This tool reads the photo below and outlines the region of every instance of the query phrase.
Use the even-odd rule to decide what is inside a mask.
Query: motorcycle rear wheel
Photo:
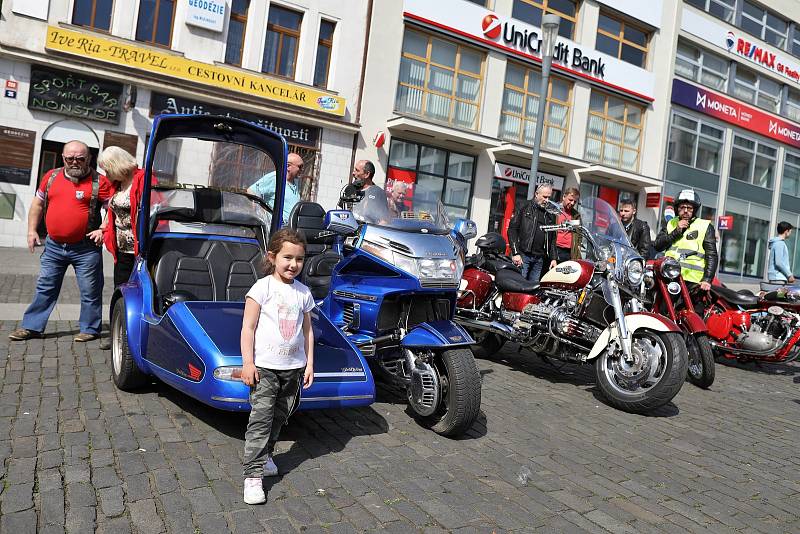
[[[438,372],[442,394],[442,398],[436,412],[429,416],[419,416],[419,422],[438,434],[448,437],[456,437],[461,435],[471,428],[479,413],[481,401],[481,379],[472,352],[465,348],[444,350],[436,357],[435,366]],[[414,405],[410,404],[413,410]]]
[[[488,358],[496,354],[505,343],[505,339],[499,335],[488,331],[470,331],[470,333],[476,341],[476,343],[470,346],[474,357],[483,359]]]
[[[640,372],[625,363],[620,350],[612,354],[605,350],[595,361],[597,383],[611,406],[624,411],[634,413],[646,413],[666,404],[676,396],[686,379],[688,362],[687,350],[682,335],[676,332],[659,332],[642,328],[632,334],[634,350],[638,351],[640,361],[646,361]]]
[[[714,354],[707,335],[703,333],[688,336],[686,345],[689,359],[687,377],[691,383],[701,388],[706,389],[712,385],[715,379],[715,363]]]

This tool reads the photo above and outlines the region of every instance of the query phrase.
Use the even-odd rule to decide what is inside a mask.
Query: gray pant
[[[263,468],[268,456],[272,455],[282,427],[287,420],[293,399],[300,386],[300,379],[303,375],[304,369],[274,370],[258,367],[259,381],[250,391],[251,411],[245,436],[245,446],[243,462],[243,473],[245,478],[261,478]]]

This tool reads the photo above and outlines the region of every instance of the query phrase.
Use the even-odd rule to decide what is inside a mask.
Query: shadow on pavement
[[[787,376],[792,376],[800,374],[800,367],[795,363],[774,363],[751,361],[753,362],[743,362],[726,358],[717,358],[715,363],[731,368],[741,369],[747,371],[761,373],[770,375]]]

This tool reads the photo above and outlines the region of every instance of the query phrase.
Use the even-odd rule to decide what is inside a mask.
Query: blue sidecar
[[[227,117],[207,116],[160,115],[155,118],[145,160],[145,179],[136,228],[140,248],[130,280],[116,289],[112,297],[110,309],[113,381],[119,389],[130,390],[140,386],[150,375],[208,405],[224,410],[249,411],[249,389],[241,380],[240,336],[245,294],[261,274],[260,263],[271,233],[280,228],[285,184],[286,142],[280,135],[247,122]],[[376,398],[372,372],[353,342],[317,308],[312,314],[315,339],[315,378],[312,387],[301,392],[299,409],[369,406]],[[258,181],[270,180],[275,194],[271,203],[247,191]]]

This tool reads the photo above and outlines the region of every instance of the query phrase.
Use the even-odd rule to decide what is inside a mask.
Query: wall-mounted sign
[[[26,185],[30,184],[35,144],[36,133],[32,131],[0,126],[0,144],[3,148],[0,152],[0,181],[13,184]]]
[[[718,230],[733,230],[733,223],[734,217],[730,215],[724,216],[718,216]]]
[[[494,172],[495,178],[503,180],[526,184],[530,184],[530,169],[505,164],[496,162]],[[537,172],[537,178],[534,185],[538,186],[544,184],[550,185],[556,190],[563,191],[564,177],[542,172]]]
[[[286,138],[287,143],[316,149],[319,136],[319,128],[309,127],[295,122],[272,118],[193,100],[154,92],[151,96],[150,105],[150,116],[160,114],[219,115],[230,117],[239,118],[273,130],[282,135]]]
[[[6,80],[5,84],[5,88],[7,89],[16,90],[18,89],[18,82],[13,80]]]
[[[404,16],[409,19],[448,32],[477,43],[528,60],[541,62],[540,45],[540,28],[509,17],[504,17],[473,3],[461,3],[455,11],[450,2],[433,2],[426,0],[404,0]],[[653,73],[597,51],[593,47],[580,45],[570,40],[559,37],[553,57],[553,69],[574,77],[578,77],[649,102],[654,100],[655,80]]]
[[[46,50],[79,56],[85,60],[94,60],[118,65],[216,88],[228,90],[341,117],[345,114],[346,101],[343,97],[285,80],[280,80],[256,73],[190,60],[175,53],[137,46],[130,43],[48,25],[46,40]]]
[[[646,193],[646,202],[645,206],[648,208],[656,208],[660,206],[661,200],[661,194],[657,192],[653,193]]]
[[[186,14],[186,22],[187,24],[218,32],[223,30],[226,8],[225,0],[185,0],[187,5]]]
[[[111,146],[116,146],[125,150],[135,158],[137,153],[138,143],[138,136],[134,135],[115,132],[108,130],[106,130],[104,134],[103,143],[103,150]]]
[[[17,90],[5,89],[5,97],[8,98],[16,99],[17,97]]]
[[[719,119],[728,123],[793,146],[800,148],[800,127],[776,117],[772,116],[753,107],[747,106],[734,100],[678,79],[673,79],[672,102]]]
[[[767,69],[786,79],[800,84],[800,64],[793,59],[774,48],[768,48],[746,34],[737,34],[731,31],[727,27],[717,23],[687,7],[684,7],[681,22],[681,30],[700,38],[716,47]]]
[[[117,124],[120,116],[120,97],[122,93],[122,85],[118,83],[91,77],[75,72],[64,71],[32,65],[28,105],[29,109],[45,111],[92,120]]]

